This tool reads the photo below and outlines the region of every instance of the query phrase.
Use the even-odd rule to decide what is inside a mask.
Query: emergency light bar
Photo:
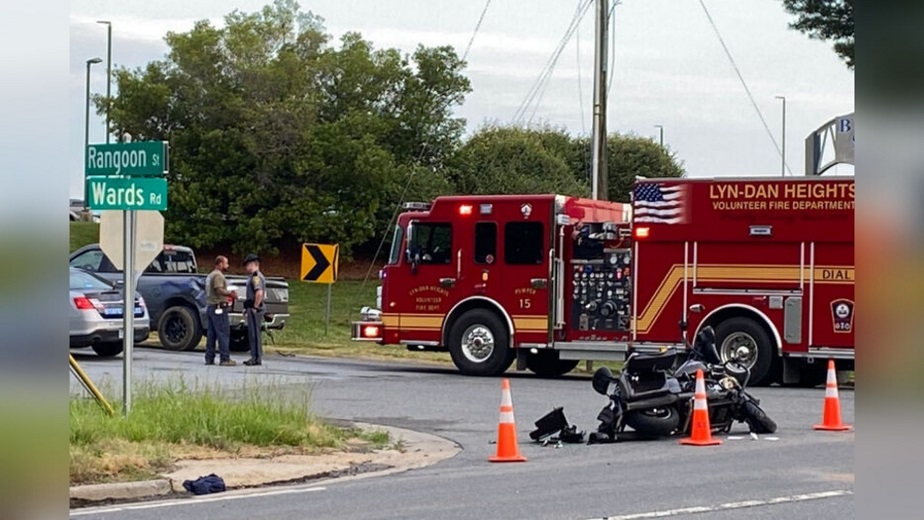
[[[403,205],[403,209],[413,211],[428,211],[431,209],[431,205],[429,203],[421,202],[408,202]]]

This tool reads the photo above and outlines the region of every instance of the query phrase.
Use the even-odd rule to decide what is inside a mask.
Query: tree
[[[677,159],[676,155],[649,138],[632,135],[610,134],[607,140],[607,197],[609,201],[629,202],[632,186],[637,176],[649,178],[661,178],[682,177],[685,173],[681,162]],[[591,144],[589,138],[574,139],[573,150],[569,156],[570,167],[579,180],[590,182],[591,168]]]
[[[811,38],[826,41],[834,41],[834,51],[846,62],[849,69],[854,69],[854,50],[855,32],[853,0],[783,0],[784,9],[789,13],[797,16],[797,20],[790,24],[790,28],[798,30]]]
[[[450,47],[419,47],[410,56],[393,49],[376,49],[356,33],[346,33],[336,45],[331,43],[320,17],[300,11],[295,0],[279,0],[255,13],[231,12],[220,29],[202,20],[186,33],[167,33],[168,55],[137,70],[116,71],[117,98],[96,100],[100,113],[110,106],[114,133],[128,132],[137,140],[168,140],[171,153],[167,231],[171,239],[197,247],[231,246],[238,252],[253,250],[270,252],[308,240],[340,243],[345,252],[381,233],[408,178],[414,179],[411,195],[445,191],[446,180],[432,172],[443,167],[458,147],[465,121],[452,116],[453,106],[462,102],[471,85],[461,73],[464,64]]]
[[[615,134],[609,136],[607,142],[608,155],[607,162],[608,181],[607,185],[609,200],[614,201],[629,202],[632,187],[637,177],[656,178],[681,178],[685,173],[681,163],[677,160],[676,155],[649,138],[632,135],[623,135]]]
[[[586,196],[588,192],[587,186],[579,181],[567,161],[566,153],[570,144],[570,138],[565,132],[548,129],[536,130],[513,127],[486,126],[470,137],[457,153],[453,164],[449,169],[449,178],[458,194],[529,194],[550,193]]]

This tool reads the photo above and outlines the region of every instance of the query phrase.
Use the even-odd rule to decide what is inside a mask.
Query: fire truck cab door
[[[505,302],[513,321],[517,343],[546,343],[549,339],[549,329],[550,295],[553,291],[549,274],[550,256],[550,230],[547,221],[535,217],[546,212],[535,208],[534,219],[520,219],[506,222],[502,228],[503,293],[509,301]]]
[[[457,298],[457,290],[460,276],[457,262],[458,244],[457,233],[452,222],[422,221],[411,221],[408,227],[408,237],[404,268],[390,271],[392,286],[406,288],[407,298],[394,298],[396,307],[389,311],[399,316],[400,341],[440,342],[443,318],[448,314]]]

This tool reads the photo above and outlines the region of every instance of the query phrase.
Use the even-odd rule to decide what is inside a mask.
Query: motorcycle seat
[[[669,350],[664,352],[655,354],[639,353],[634,353],[630,355],[625,364],[623,369],[631,373],[666,371],[672,369],[677,357],[677,352],[673,350]]]

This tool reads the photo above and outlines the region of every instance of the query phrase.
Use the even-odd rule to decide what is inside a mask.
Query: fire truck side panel
[[[785,355],[810,356],[822,354],[817,348],[838,348],[853,359],[853,229],[854,185],[852,179],[811,179],[697,180],[648,180],[637,183],[634,229],[636,238],[636,340],[640,345],[673,342],[678,336],[677,321],[688,314],[690,339],[704,323],[719,329],[725,321],[748,329],[754,323],[767,334],[752,328],[748,334],[763,338],[761,350]],[[686,313],[692,304],[703,304],[705,313]],[[764,364],[766,377],[773,378],[776,369]]]
[[[805,330],[806,339],[811,347],[828,347],[842,349],[853,349],[855,344],[854,325],[854,251],[853,243],[829,243],[822,242],[812,244],[809,250],[809,259],[814,261],[813,268],[807,273],[812,282],[811,289],[807,297],[807,305],[806,309],[810,310],[810,319]]]

